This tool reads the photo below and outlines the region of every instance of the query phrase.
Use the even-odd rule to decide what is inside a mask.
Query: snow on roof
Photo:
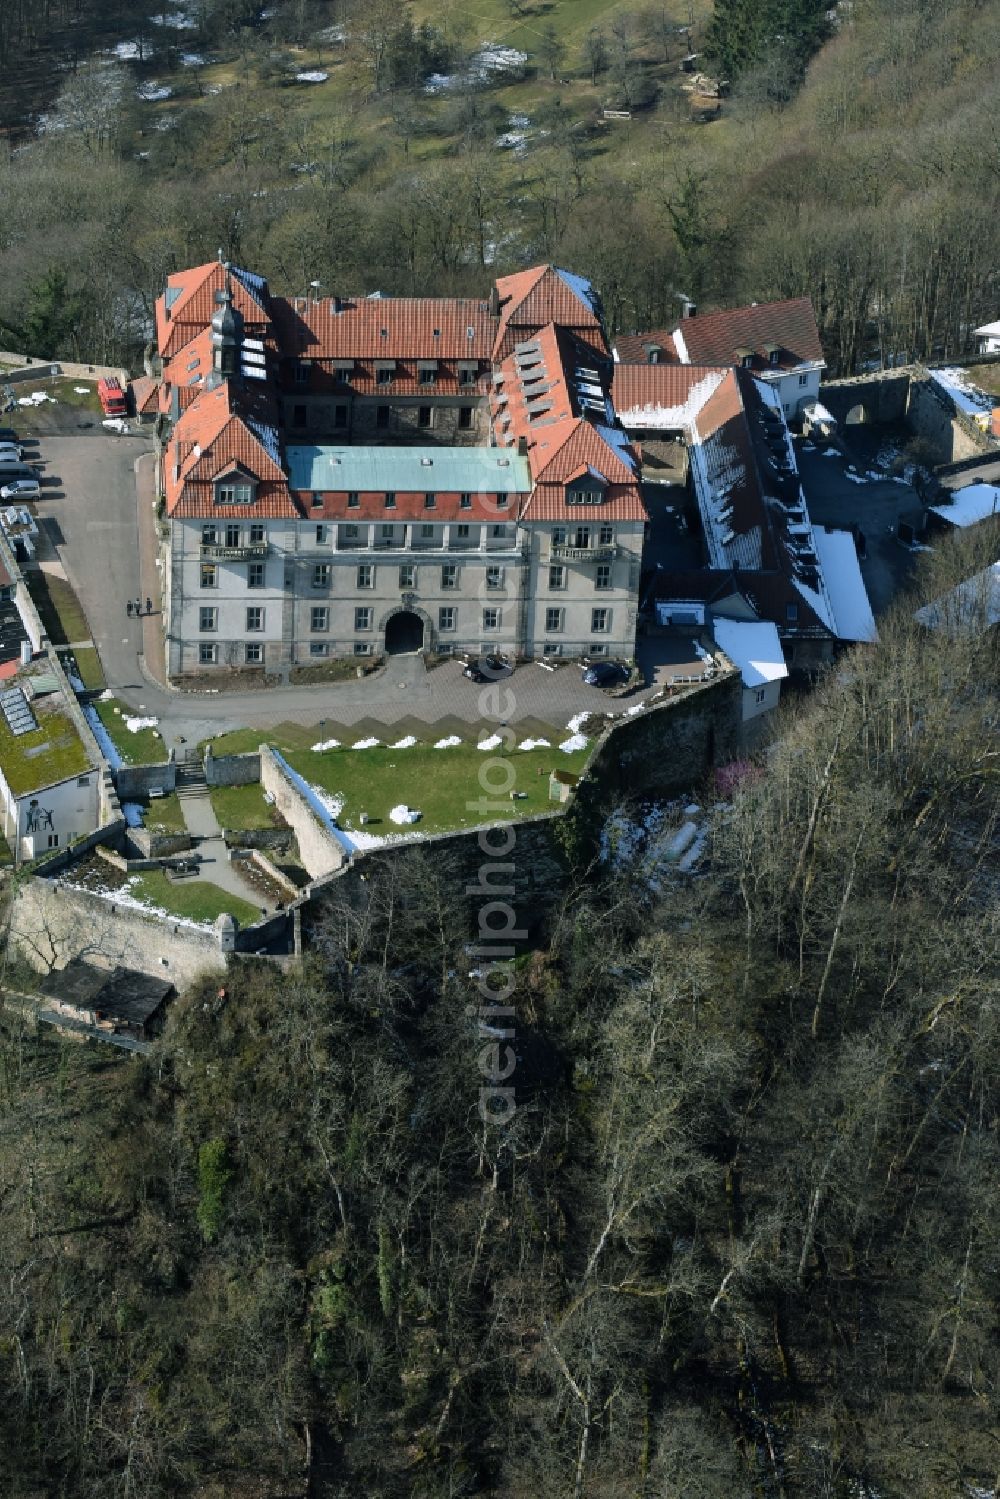
[[[652,402],[618,411],[619,420],[626,428],[639,427],[671,430],[689,426],[724,378],[724,371],[710,371],[689,389],[686,398],[679,404],[667,407]],[[651,370],[658,371],[661,366],[649,366]]]
[[[833,613],[835,634],[843,641],[874,641],[878,638],[874,619],[860,569],[854,539],[850,532],[826,529],[821,526],[813,526],[812,530],[817,554]]]
[[[1000,622],[1000,560],[990,567],[964,581],[948,593],[917,610],[913,618],[930,629],[941,629],[951,635],[979,635]]]
[[[744,687],[754,688],[789,676],[776,626],[770,621],[754,623],[731,620],[716,616],[713,620],[712,632],[719,647],[740,670]]]
[[[1000,487],[980,482],[965,487],[953,492],[951,504],[938,505],[930,507],[934,513],[957,527],[965,527],[978,523],[991,515],[1000,514]]]
[[[995,397],[977,387],[969,378],[966,370],[959,368],[938,368],[930,371],[931,379],[946,392],[956,407],[967,415],[974,417],[991,412],[995,403]]]
[[[974,331],[976,335],[991,337],[1000,337],[1000,322],[992,322],[976,328]]]

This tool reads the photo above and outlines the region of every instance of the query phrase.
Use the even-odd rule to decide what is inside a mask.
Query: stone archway
[[[428,643],[427,620],[422,613],[410,608],[399,608],[390,613],[384,622],[384,648],[387,655],[415,654],[423,650]]]
[[[857,403],[848,410],[845,420],[845,425],[855,425],[867,423],[868,419],[867,411],[863,403]]]

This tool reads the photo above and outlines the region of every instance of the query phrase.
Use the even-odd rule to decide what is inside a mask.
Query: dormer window
[[[781,346],[770,343],[764,346],[768,358],[768,362],[771,367],[776,367],[780,364]]]
[[[754,350],[746,348],[740,348],[735,351],[735,359],[739,366],[745,369],[751,369],[754,358]]]
[[[233,476],[220,480],[216,486],[216,503],[220,505],[248,505],[254,502],[254,484],[251,479],[240,476]]]

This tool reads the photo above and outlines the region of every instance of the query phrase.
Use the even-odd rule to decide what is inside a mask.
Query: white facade
[[[172,676],[222,668],[276,669],[313,664],[333,657],[382,655],[393,617],[406,611],[424,626],[413,647],[446,653],[496,651],[534,657],[549,655],[630,657],[634,650],[638,586],[644,528],[642,522],[602,522],[597,508],[578,524],[492,522],[273,520],[211,523],[193,519],[173,520],[170,531],[168,669]]]
[[[97,768],[89,768],[56,784],[16,795],[12,793],[6,779],[0,769],[0,803],[2,807],[4,836],[17,850],[19,860],[30,860],[53,849],[66,847],[75,839],[93,831],[100,826],[100,773]]]
[[[777,393],[785,418],[794,418],[800,415],[803,408],[818,402],[822,365],[801,365],[792,371],[782,371],[754,370],[755,377],[773,387]]]

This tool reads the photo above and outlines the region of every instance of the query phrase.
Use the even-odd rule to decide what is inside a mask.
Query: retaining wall
[[[143,765],[122,765],[115,772],[115,776],[119,797],[128,801],[148,798],[152,792],[170,793],[176,790],[176,762],[172,758],[162,763]]]
[[[69,887],[59,881],[35,878],[19,888],[13,902],[9,939],[12,947],[37,971],[46,972],[77,957],[104,969],[120,965],[172,981],[179,988],[192,984],[201,974],[225,972],[225,963],[215,931],[117,902],[113,899]]]
[[[911,380],[916,370],[916,366],[905,366],[898,369],[845,378],[820,385],[819,400],[831,413],[841,427],[846,426],[848,413],[859,405],[863,407],[865,423],[886,424],[906,420]]]
[[[204,758],[204,772],[208,786],[224,786],[253,784],[261,781],[261,755],[257,753],[236,755],[214,756],[209,745]]]
[[[50,375],[93,380],[103,377],[118,378],[124,388],[131,378],[125,368],[36,358],[18,352],[0,351],[0,362],[13,362],[17,367],[0,372],[0,383],[16,383],[31,379],[39,379]]]
[[[189,833],[157,833],[145,828],[135,828],[128,831],[127,840],[128,844],[136,849],[140,857],[152,859],[183,853],[192,849],[192,840]]]
[[[276,808],[295,834],[298,845],[300,861],[312,880],[327,875],[343,867],[348,861],[348,854],[344,847],[320,820],[309,804],[289,779],[269,748],[261,745],[260,754],[260,782],[264,790],[271,794]]]
[[[34,865],[34,873],[47,878],[55,877],[70,865],[79,861],[99,846],[114,847],[122,842],[126,831],[126,822],[120,815],[67,848],[54,852]]]
[[[959,411],[943,390],[923,371],[923,378],[915,378],[911,383],[907,415],[908,424],[931,447],[934,463],[947,464],[998,451],[996,445],[965,413]]]

